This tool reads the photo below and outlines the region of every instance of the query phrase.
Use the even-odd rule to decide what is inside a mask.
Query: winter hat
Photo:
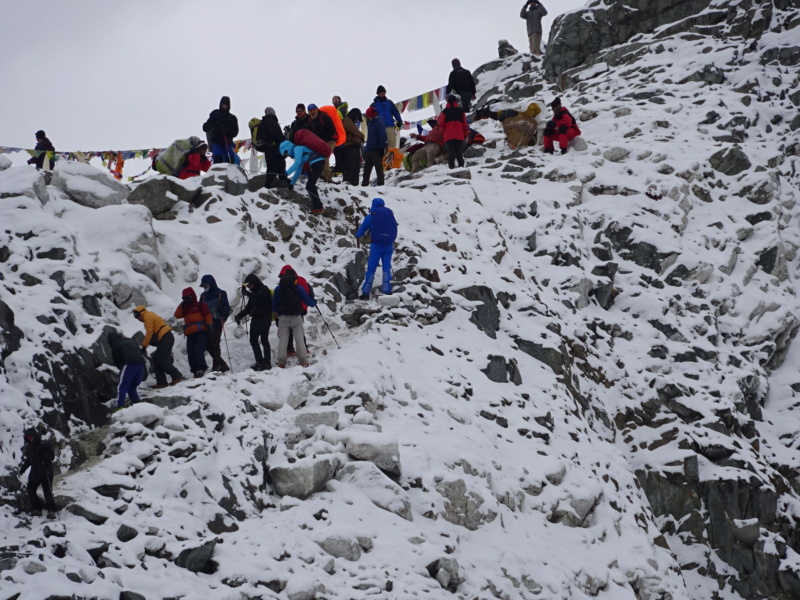
[[[376,94],[385,93],[386,93],[386,90],[384,86],[383,85],[379,85],[376,91]]]
[[[265,115],[269,115],[276,116],[276,112],[275,112],[274,108],[270,107],[266,107],[264,113]]]
[[[279,277],[285,275],[290,271],[294,272],[293,268],[289,265],[287,264],[282,267],[279,273]]]
[[[182,299],[191,299],[191,301],[196,301],[197,297],[195,292],[192,287],[188,287],[183,290],[182,295]]]
[[[371,106],[366,110],[365,115],[368,118],[372,118],[378,116],[378,111],[373,107]]]
[[[451,64],[454,68],[461,67],[461,64],[459,59],[455,58],[451,61]]]
[[[355,122],[357,121],[361,121],[363,117],[361,110],[357,108],[353,108],[348,112],[347,116],[352,120]]]
[[[220,106],[219,104],[220,109],[221,109],[223,105],[227,105],[230,110],[231,105],[230,98],[227,96],[223,96],[220,101]]]
[[[318,110],[318,108],[316,104],[311,103],[311,104],[308,105],[308,109],[309,111],[314,110]]]
[[[296,106],[296,110],[301,109],[305,111],[306,109],[306,108],[305,104],[301,103],[298,103]]]
[[[259,278],[253,273],[251,273],[245,277],[244,284],[245,285],[253,285],[260,284],[261,282]]]
[[[561,99],[560,97],[556,97],[549,105],[551,108],[556,109],[561,107]]]
[[[38,130],[35,134],[36,139],[44,139],[46,136],[44,130]]]
[[[458,103],[459,101],[459,97],[453,94],[448,94],[447,99],[448,104],[451,103]]]

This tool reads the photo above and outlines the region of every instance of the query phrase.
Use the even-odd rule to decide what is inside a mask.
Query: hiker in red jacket
[[[195,149],[186,156],[186,164],[177,177],[183,180],[200,175],[201,172],[207,172],[211,166],[211,162],[206,155],[208,148],[207,143],[203,142]]]
[[[409,136],[416,139],[425,144],[422,148],[413,153],[411,159],[412,173],[415,173],[424,168],[420,163],[424,160],[427,167],[434,166],[436,158],[441,152],[444,147],[444,130],[439,125],[437,120],[432,118],[427,121],[428,125],[431,126],[431,131],[426,135],[413,133]]]
[[[548,121],[544,131],[543,137],[544,153],[554,153],[554,140],[558,140],[562,155],[567,153],[569,141],[582,134],[575,119],[567,109],[561,105],[561,100],[558,96],[550,105],[553,111],[554,115],[552,120]]]
[[[173,315],[177,318],[183,318],[184,322],[183,331],[187,338],[187,351],[190,369],[195,378],[202,377],[207,369],[205,354],[207,350],[209,333],[213,327],[213,320],[210,310],[205,302],[199,302],[193,289],[189,287],[182,292],[182,301]]]
[[[443,130],[443,134],[448,154],[448,161],[450,169],[453,169],[457,160],[460,167],[464,167],[465,162],[463,156],[464,140],[469,136],[469,128],[466,117],[465,111],[459,106],[458,99],[455,95],[449,95],[447,99],[447,105],[438,118],[439,125]]]

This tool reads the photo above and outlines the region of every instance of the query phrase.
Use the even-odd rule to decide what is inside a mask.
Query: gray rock
[[[12,166],[12,161],[7,157],[3,155],[0,155],[0,172],[4,171],[6,170]]]
[[[400,455],[397,441],[378,433],[360,432],[354,438],[348,439],[345,443],[346,452],[353,458],[371,462],[384,472],[399,476],[401,472]]]
[[[712,167],[717,171],[729,176],[737,175],[751,167],[751,163],[745,153],[737,147],[720,150],[708,160]]]
[[[99,515],[85,508],[78,504],[72,504],[66,507],[66,510],[74,515],[82,517],[89,521],[95,525],[103,525],[108,519],[108,517]]]
[[[127,542],[137,537],[139,532],[133,528],[123,524],[121,525],[116,534],[118,539],[122,542]]]
[[[629,156],[630,150],[620,147],[613,147],[603,152],[603,157],[611,162],[620,162]]]
[[[328,458],[318,459],[307,458],[290,465],[271,468],[269,472],[273,480],[277,493],[282,496],[289,496],[301,499],[307,498],[314,493],[324,490],[328,481],[333,478],[335,471],[335,466],[332,460]]]
[[[409,521],[413,519],[411,508],[411,503],[405,490],[391,480],[375,465],[369,462],[348,463],[337,475],[337,480],[357,486],[373,503],[380,508],[393,513]]]
[[[77,203],[90,208],[99,208],[112,205],[122,204],[128,197],[130,193],[129,189],[108,173],[87,164],[75,161],[59,161],[53,172],[52,185],[62,191],[72,200]]]
[[[148,600],[145,596],[135,592],[127,590],[120,592],[119,600]]]
[[[46,187],[45,181],[41,173],[30,167],[20,166],[0,170],[0,199],[9,197],[22,196],[37,200],[43,205],[48,202],[49,196]],[[0,158],[5,158],[1,154]]]
[[[495,339],[497,335],[496,333],[499,329],[500,317],[500,313],[497,300],[492,289],[486,286],[481,286],[477,285],[466,288],[455,290],[455,293],[460,295],[468,300],[481,303],[473,312],[470,321],[477,325],[480,330],[487,334],[490,338]]]
[[[350,561],[358,561],[361,556],[361,547],[356,539],[339,536],[332,536],[317,544],[327,553],[335,558],[343,558]]]
[[[484,504],[484,499],[474,491],[468,491],[464,479],[440,483],[436,489],[446,500],[444,510],[440,515],[447,521],[473,531],[478,529],[483,523],[493,521],[498,514],[490,510],[481,511],[480,507]]]
[[[197,573],[213,574],[216,570],[216,566],[212,560],[213,553],[217,542],[215,540],[206,543],[197,548],[183,550],[175,560],[175,564],[192,572]]]
[[[584,151],[588,150],[588,143],[585,138],[581,136],[574,137],[569,143],[569,147],[576,151]]]
[[[325,426],[335,428],[339,420],[339,415],[338,411],[332,410],[322,410],[324,411],[305,412],[298,414],[295,418],[295,426],[300,429],[304,436],[309,437],[313,435],[317,427]]]
[[[206,176],[204,176],[201,183],[203,187],[215,186],[220,187],[228,194],[238,196],[244,194],[247,189],[248,182],[246,177],[237,166],[228,164],[216,164],[211,167]]]
[[[160,220],[174,219],[175,213],[171,211],[178,202],[182,201],[192,204],[199,195],[202,189],[199,185],[193,182],[188,183],[167,175],[160,175],[148,179],[138,185],[133,189],[128,197],[128,203],[143,205],[148,208],[155,219]]]

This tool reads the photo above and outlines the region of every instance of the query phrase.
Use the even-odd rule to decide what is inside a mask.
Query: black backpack
[[[278,311],[279,315],[300,315],[302,311],[300,294],[297,288],[297,275],[283,275],[278,282],[281,289],[280,300],[278,307]]]

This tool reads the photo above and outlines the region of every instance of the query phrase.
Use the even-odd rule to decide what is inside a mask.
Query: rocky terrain
[[[586,148],[551,157],[536,147],[509,150],[496,121],[477,123],[488,144],[468,151],[467,169],[451,172],[442,164],[413,177],[392,174],[382,189],[322,186],[326,217],[308,216],[302,195],[262,190],[263,181],[222,165],[194,183],[157,176],[131,189],[87,165],[62,163],[48,180],[29,168],[0,166],[0,380],[3,421],[0,425],[0,598],[281,598],[425,598],[788,599],[800,597],[798,359],[798,154],[798,5],[789,4],[672,3],[655,13],[649,4],[592,4],[557,20],[544,64],[523,54],[478,68],[479,104],[496,99],[498,108],[548,102],[558,94],[579,120]],[[143,302],[165,317],[172,314],[182,289],[212,272],[237,306],[239,282],[252,271],[272,285],[287,262],[309,278],[323,302],[306,322],[314,357],[310,369],[254,372],[244,328],[225,328],[235,372],[180,384],[112,416],[116,377],[103,336],[110,326],[132,336],[140,330],[129,309]],[[396,213],[401,231],[395,258],[398,293],[355,302],[366,256],[351,233],[376,194]],[[59,448],[58,521],[26,516],[24,491],[15,472],[23,428],[41,421]],[[176,347],[179,368],[186,372],[183,342]]]

